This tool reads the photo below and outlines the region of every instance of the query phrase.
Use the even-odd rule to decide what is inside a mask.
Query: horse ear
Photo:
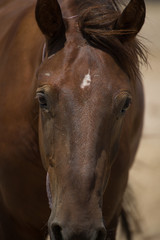
[[[57,1],[58,0],[37,0],[36,8],[35,13],[37,23],[42,32],[46,37],[49,40],[53,39],[52,40],[52,41],[56,40],[60,37],[61,37],[65,35],[65,28],[64,24],[60,7]]]
[[[146,10],[144,0],[131,0],[117,20],[115,26],[115,30],[119,30],[122,33],[120,39],[123,41],[127,41],[127,40],[135,37],[140,30],[143,25],[145,20]]]

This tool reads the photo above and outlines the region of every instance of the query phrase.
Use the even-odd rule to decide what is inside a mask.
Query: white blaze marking
[[[91,78],[90,71],[89,69],[88,74],[86,74],[82,82],[80,87],[83,89],[88,86],[90,86],[91,82]]]
[[[49,73],[45,73],[45,76],[49,76],[48,77],[52,75]]]
[[[46,239],[46,240],[50,240],[49,234]]]

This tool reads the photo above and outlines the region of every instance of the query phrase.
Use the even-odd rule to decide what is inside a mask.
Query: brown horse
[[[28,0],[0,0],[0,57],[1,61],[0,68],[1,77],[0,82],[0,199],[0,240],[38,240],[45,239],[45,226],[48,219],[48,227],[51,240],[94,240],[115,239],[118,220],[123,211],[122,206],[123,197],[127,183],[129,170],[133,162],[140,139],[143,121],[143,91],[138,63],[145,59],[141,46],[135,38],[144,23],[145,15],[145,5],[143,0],[131,0],[122,12],[120,9],[122,4],[115,0],[66,0],[62,1],[52,0]],[[48,198],[46,192],[46,172],[47,174],[47,188]],[[48,203],[48,199],[51,209],[51,215]]]

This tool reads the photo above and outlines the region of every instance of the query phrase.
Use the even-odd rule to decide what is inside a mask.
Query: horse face
[[[95,236],[99,231],[103,236],[102,205],[103,196],[110,174],[110,170],[114,162],[119,144],[121,129],[125,114],[131,103],[131,91],[128,78],[116,64],[110,56],[88,46],[77,47],[77,42],[73,48],[69,41],[64,48],[54,56],[44,62],[38,73],[39,88],[37,90],[37,95],[40,105],[39,122],[40,149],[44,165],[49,174],[50,189],[52,196],[52,211],[50,219],[50,223],[55,230],[59,226],[79,232],[85,229],[96,229]],[[125,179],[126,175],[121,179],[126,185]],[[64,235],[69,234],[64,231]],[[73,59],[74,55],[78,56]]]
[[[129,164],[129,149],[125,149],[125,139],[126,133],[123,126],[125,120],[126,132],[129,128],[129,124],[132,123],[133,115],[132,106],[129,110],[133,93],[133,88],[127,76],[109,54],[94,48],[86,44],[81,34],[77,30],[77,24],[70,24],[67,32],[64,35],[64,26],[61,20],[54,30],[54,25],[49,29],[44,29],[39,22],[43,19],[37,17],[39,25],[43,33],[47,35],[48,47],[50,49],[51,28],[56,36],[58,36],[57,31],[63,32],[62,36],[59,40],[55,54],[45,59],[38,72],[38,82],[37,97],[39,101],[40,108],[39,113],[39,141],[42,160],[49,177],[48,183],[48,193],[50,204],[52,209],[49,221],[49,228],[51,239],[86,239],[101,240],[105,238],[106,234],[102,212],[103,210],[105,215],[105,224],[109,235],[108,229],[116,226],[118,216],[120,212],[122,197],[127,183]],[[128,8],[123,17],[119,18],[117,22],[117,27],[121,25],[125,28],[124,21],[127,17]],[[103,199],[105,199],[105,209],[103,205]],[[132,30],[131,33],[136,34]]]

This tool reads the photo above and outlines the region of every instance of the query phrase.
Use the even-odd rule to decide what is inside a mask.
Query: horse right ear
[[[50,41],[54,42],[60,38],[65,38],[65,27],[62,16],[61,10],[57,0],[37,0],[36,8],[35,12],[36,20],[40,29],[45,36],[48,41]]]
[[[115,27],[115,30],[120,30],[121,33],[125,33],[123,34],[121,34],[121,40],[123,41],[127,41],[127,40],[135,37],[138,33],[142,27],[144,23],[145,19],[146,11],[145,4],[144,0],[130,0],[129,4],[126,7],[122,13],[117,20]]]

